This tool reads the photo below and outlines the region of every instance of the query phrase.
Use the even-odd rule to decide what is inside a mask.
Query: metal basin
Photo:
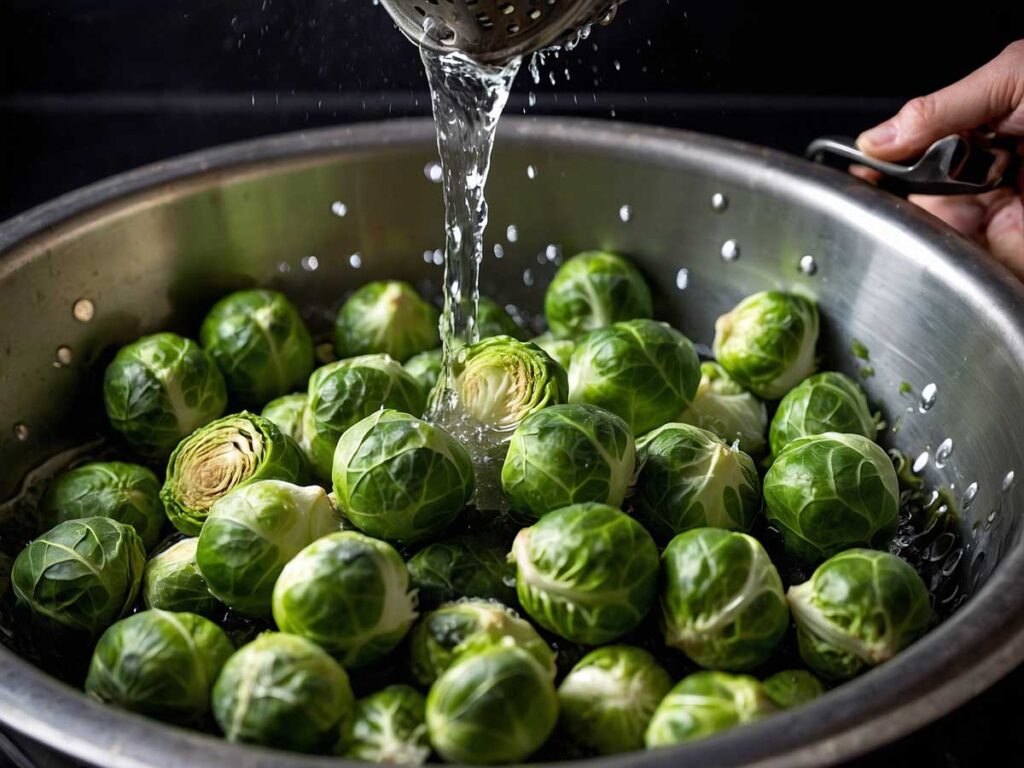
[[[488,194],[491,205],[490,241],[505,248],[500,260],[488,249],[483,271],[483,292],[536,312],[558,253],[602,246],[628,254],[644,269],[660,297],[659,312],[698,342],[711,342],[714,318],[744,295],[763,288],[802,286],[818,296],[827,319],[823,332],[829,365],[856,374],[862,362],[849,352],[855,339],[868,348],[875,375],[863,381],[870,396],[900,430],[886,440],[915,456],[952,438],[952,452],[939,468],[932,457],[924,471],[930,482],[952,486],[955,499],[977,482],[977,493],[963,514],[966,601],[953,617],[896,659],[827,695],[811,706],[680,749],[592,761],[594,765],[815,766],[855,756],[941,716],[985,688],[1024,658],[1024,550],[1020,542],[1021,492],[1008,473],[1024,478],[1024,432],[1018,426],[1024,395],[1024,291],[967,242],[915,208],[843,176],[772,152],[691,134],[590,121],[506,121],[500,133]],[[441,282],[432,252],[442,245],[441,193],[423,170],[436,157],[432,124],[414,120],[290,135],[205,152],[146,168],[76,192],[0,226],[0,500],[16,493],[22,476],[46,458],[93,435],[102,423],[96,384],[111,349],[146,332],[168,327],[195,334],[198,316],[228,289],[258,284],[280,287],[304,304],[330,307],[355,286],[372,279],[403,276],[426,289]],[[42,744],[103,768],[201,768],[214,765],[339,766],[338,760],[307,758],[239,746],[102,707],[0,648],[0,723]],[[938,388],[934,406],[922,413],[918,393],[931,382]],[[814,275],[799,269],[806,254],[814,257]]]

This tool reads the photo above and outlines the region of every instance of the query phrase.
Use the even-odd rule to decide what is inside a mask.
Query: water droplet
[[[950,438],[946,438],[940,443],[935,452],[935,456],[934,463],[936,467],[940,469],[945,467],[953,451],[953,443]]]
[[[619,212],[619,218],[623,223],[627,223],[631,221],[633,216],[633,211],[630,205],[625,204],[620,207]]]
[[[961,502],[961,510],[965,511],[969,509],[973,503],[977,495],[979,487],[977,482],[971,482],[965,490]]]
[[[432,262],[433,252],[430,250],[425,250],[423,253],[423,259],[426,264],[431,264]]]
[[[729,239],[724,242],[721,248],[720,254],[722,259],[727,262],[732,262],[737,260],[740,256],[740,248],[737,242],[733,239]]]
[[[340,218],[347,216],[348,209],[347,205],[340,201],[334,201],[331,206],[331,212],[336,216]]]
[[[948,578],[953,574],[963,558],[964,552],[963,548],[958,548],[951,553],[941,567],[940,571],[943,576]]]
[[[919,404],[919,411],[922,413],[929,411],[935,404],[937,397],[937,385],[934,383],[929,383],[922,389]]]
[[[309,272],[315,272],[319,267],[319,258],[313,255],[303,257],[300,261],[300,265],[303,270]]]
[[[530,107],[536,106],[537,98],[536,94],[531,90],[528,95],[528,103]]]
[[[525,286],[530,287],[534,284],[534,277],[533,273],[531,269],[525,269],[522,276],[523,282]]]
[[[994,524],[996,520],[998,513],[998,509],[992,509],[989,514],[986,518],[984,529],[986,531],[990,530]]]
[[[18,441],[23,442],[27,441],[29,437],[29,428],[23,423],[16,423],[13,427],[13,432],[14,436]]]
[[[513,243],[517,242],[518,238],[518,230],[515,224],[508,226],[506,230],[506,238],[508,242]]]
[[[550,244],[545,247],[544,258],[548,263],[560,264],[562,260],[561,250],[560,246],[554,244]]]
[[[432,161],[427,163],[424,169],[424,174],[429,181],[433,183],[440,183],[443,175],[442,168],[439,162],[435,161]]]
[[[922,451],[915,459],[912,465],[912,471],[914,474],[918,474],[922,472],[928,464],[930,457],[929,451]]]
[[[711,198],[711,206],[712,210],[718,213],[724,212],[729,207],[729,200],[724,194],[715,192]]]
[[[809,254],[805,254],[799,261],[799,268],[802,273],[811,276],[815,275],[818,270],[818,265],[813,255]]]
[[[679,290],[686,290],[689,283],[689,270],[686,268],[682,268],[678,270],[676,277],[676,285]]]
[[[493,249],[494,257],[499,260],[503,258],[505,254],[504,248],[501,244],[495,243]]]
[[[1002,481],[1001,488],[1002,492],[1006,493],[1011,489],[1015,481],[1015,472],[1011,470],[1007,472]]]
[[[361,268],[362,264],[362,258],[361,253],[357,252],[350,255],[348,260],[350,265],[353,269],[357,269]]]
[[[435,249],[433,253],[433,262],[435,266],[442,266],[444,263],[444,252],[440,249]]]
[[[72,349],[68,346],[59,346],[56,351],[56,364],[59,366],[66,366],[71,364],[73,360],[73,354]]]
[[[77,321],[85,323],[89,322],[93,319],[95,312],[95,306],[90,299],[81,298],[73,303],[73,316]]]
[[[290,272],[291,268],[287,262],[279,262],[277,266],[278,272],[282,273],[282,274]]]
[[[537,176],[537,171],[536,167],[532,165],[528,165],[526,171],[528,179],[534,180]]]
[[[621,70],[621,64],[618,60],[614,60],[613,63],[614,68],[617,72]]]

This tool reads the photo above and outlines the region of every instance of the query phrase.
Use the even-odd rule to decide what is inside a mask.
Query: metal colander
[[[393,18],[401,31],[415,43],[442,53],[459,51],[482,63],[496,64],[555,45],[568,43],[593,23],[607,24],[614,17],[617,7],[625,0],[381,0],[384,6]]]

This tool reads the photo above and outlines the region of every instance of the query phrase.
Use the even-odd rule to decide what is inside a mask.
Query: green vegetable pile
[[[38,504],[39,532],[12,564],[11,589],[22,620],[58,644],[92,650],[81,679],[89,696],[118,707],[180,725],[219,732],[232,741],[381,763],[451,762],[493,764],[661,748],[708,736],[811,701],[831,687],[890,659],[919,638],[934,621],[928,588],[914,566],[887,551],[900,523],[901,487],[891,458],[875,441],[879,422],[859,384],[839,372],[816,372],[819,310],[809,298],[773,290],[749,296],[717,320],[712,360],[701,361],[687,336],[653,317],[651,289],[633,264],[613,253],[586,252],[564,262],[545,295],[546,332],[533,338],[498,303],[481,300],[480,342],[458,348],[444,371],[435,307],[402,281],[375,282],[358,289],[341,307],[332,330],[337,360],[314,369],[313,338],[289,298],[269,290],[238,291],[216,302],[198,330],[199,342],[168,333],[146,336],[119,350],[104,373],[103,400],[124,460],[83,463],[56,477]],[[447,381],[468,418],[505,436],[495,473],[505,509],[478,509],[473,498],[484,479],[467,448],[429,417]]]

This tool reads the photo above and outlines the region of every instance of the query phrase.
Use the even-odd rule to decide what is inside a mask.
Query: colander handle
[[[876,159],[858,149],[853,138],[841,137],[822,137],[810,143],[805,154],[809,159],[832,165],[860,164],[879,172],[884,176],[879,185],[899,194],[958,195],[986,192],[1015,181],[1019,166],[1019,158],[1012,149],[993,142],[982,144],[979,140],[971,141],[959,135],[950,135],[937,141],[920,157],[908,164],[893,163]]]

